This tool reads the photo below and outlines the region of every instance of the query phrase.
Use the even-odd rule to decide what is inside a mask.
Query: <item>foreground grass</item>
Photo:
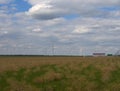
[[[9,57],[5,58],[1,57],[0,60],[0,91],[120,91],[120,57]]]

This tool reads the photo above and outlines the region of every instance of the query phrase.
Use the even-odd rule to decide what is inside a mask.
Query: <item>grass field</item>
[[[0,91],[120,91],[120,57],[30,57],[26,56],[22,57],[17,57],[11,56],[13,57],[0,57]]]

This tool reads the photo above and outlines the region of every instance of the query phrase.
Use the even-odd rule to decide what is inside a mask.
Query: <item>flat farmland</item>
[[[48,57],[30,56],[1,56],[0,59],[0,91],[120,91],[120,57]]]

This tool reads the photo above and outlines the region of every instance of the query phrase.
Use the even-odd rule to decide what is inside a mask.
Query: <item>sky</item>
[[[93,53],[108,53],[113,54],[120,50],[120,0],[0,0],[0,55],[9,54],[23,54],[44,55],[90,55]]]

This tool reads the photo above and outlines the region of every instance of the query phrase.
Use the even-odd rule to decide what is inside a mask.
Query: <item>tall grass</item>
[[[8,57],[6,58],[0,58],[0,91],[120,91],[120,57],[72,57],[25,57]]]

